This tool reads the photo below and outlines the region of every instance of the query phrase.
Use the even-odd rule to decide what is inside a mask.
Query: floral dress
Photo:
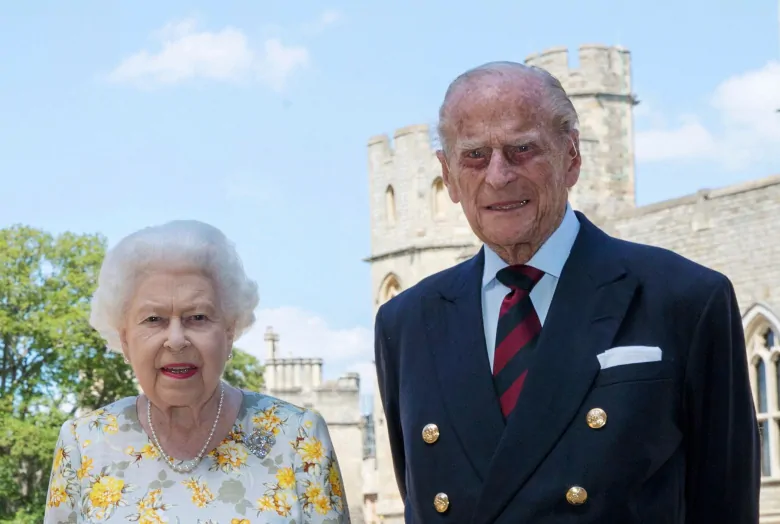
[[[262,394],[243,391],[244,399],[231,433],[190,473],[177,473],[169,468],[137,420],[136,397],[129,397],[63,424],[55,452],[48,493],[44,524],[121,522],[183,524],[345,524],[350,522],[340,471],[326,424],[319,414]]]

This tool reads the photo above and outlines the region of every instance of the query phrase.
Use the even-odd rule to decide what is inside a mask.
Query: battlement
[[[572,97],[601,94],[623,96],[632,96],[631,65],[630,51],[620,46],[609,46],[598,44],[586,44],[578,47],[578,67],[572,68],[569,59],[569,50],[564,47],[554,47],[528,56],[524,63],[545,69],[559,79],[567,93]]]
[[[388,135],[377,135],[370,138],[368,142],[369,174],[380,172],[386,164],[391,163],[397,159],[415,159],[432,155],[431,139],[430,128],[427,124],[416,124],[397,129],[394,134],[392,144]]]

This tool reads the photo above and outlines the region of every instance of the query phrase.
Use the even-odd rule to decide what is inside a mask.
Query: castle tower
[[[430,129],[425,125],[416,125],[396,130],[392,144],[386,135],[374,137],[368,142],[368,156],[371,220],[371,256],[366,259],[371,265],[372,304],[375,312],[381,304],[429,275],[452,265],[464,258],[473,255],[477,248],[477,243],[459,206],[452,203],[441,178],[441,167],[431,143]],[[374,400],[374,416],[376,476],[370,483],[377,488],[376,516],[384,523],[403,523],[403,505],[397,490],[379,393],[375,389]]]
[[[416,125],[396,130],[392,146],[388,137],[383,135],[372,138],[368,145],[371,222],[371,256],[366,260],[371,263],[372,273],[373,304],[375,308],[401,290],[412,285],[429,274],[449,266],[463,255],[464,250],[476,246],[475,239],[459,206],[452,203],[441,178],[441,168],[431,144],[429,127],[425,125]]]
[[[371,266],[372,305],[375,313],[381,304],[430,275],[475,254],[480,243],[471,231],[460,206],[451,202],[440,177],[441,169],[432,146],[428,126],[416,125],[396,130],[392,144],[387,136],[381,135],[368,140],[368,157],[371,224],[371,254],[366,260]],[[622,48],[586,45],[579,48],[579,67],[570,68],[567,49],[551,49],[527,58],[525,63],[545,68],[559,79],[578,110],[583,163],[579,182],[570,195],[571,205],[598,222],[621,210],[635,207],[633,129],[633,106],[635,102],[631,89],[630,54]],[[374,402],[375,475],[367,482],[376,489],[376,515],[383,524],[403,523],[403,504],[397,489],[379,391],[375,389]]]
[[[579,67],[570,68],[567,48],[552,48],[526,58],[526,64],[543,68],[559,79],[579,114],[581,151],[583,162],[579,181],[570,194],[571,205],[599,222],[623,210],[635,207],[635,185],[633,123],[633,106],[637,103],[632,92],[631,63],[629,51],[622,48],[599,45],[582,45],[578,51]]]

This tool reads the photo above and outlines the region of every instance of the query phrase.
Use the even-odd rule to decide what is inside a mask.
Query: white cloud
[[[637,160],[647,162],[686,159],[702,159],[718,162],[730,169],[742,169],[775,155],[776,148],[780,145],[780,96],[780,63],[772,61],[761,68],[728,78],[720,84],[708,98],[709,105],[715,111],[714,126],[705,126],[700,118],[688,116],[681,119],[677,127],[655,126],[636,134]]]
[[[304,47],[287,46],[277,39],[271,39],[265,42],[261,50],[253,50],[244,32],[232,27],[227,27],[219,31],[198,31],[196,19],[188,19],[169,24],[154,33],[153,38],[159,42],[161,48],[155,52],[143,50],[128,57],[108,75],[108,80],[115,83],[123,83],[145,88],[169,86],[196,79],[206,79],[232,83],[260,80],[276,91],[283,90],[289,78],[295,71],[308,65],[310,59],[308,50]]]
[[[282,91],[288,78],[295,70],[308,64],[309,60],[309,54],[307,49],[303,47],[287,47],[279,39],[272,39],[265,42],[265,67],[260,69],[260,74],[271,87],[278,91]]]
[[[695,119],[684,119],[688,121],[673,129],[658,129],[637,133],[636,142],[637,158],[641,161],[659,161],[681,159],[703,158],[715,151],[715,142],[710,132]]]
[[[342,21],[345,18],[341,12],[334,10],[325,10],[315,21],[304,24],[303,31],[309,34],[315,35],[320,33],[330,26]]]
[[[367,328],[358,326],[344,329],[333,328],[320,316],[300,308],[292,307],[282,307],[271,309],[259,309],[256,313],[257,321],[253,328],[236,342],[236,346],[251,353],[263,361],[267,355],[264,337],[266,329],[270,325],[279,336],[278,350],[281,357],[315,357],[322,358],[325,377],[334,379],[346,372],[353,371],[360,373],[361,383],[361,391],[365,394],[373,393],[374,376],[373,361],[373,331]]]

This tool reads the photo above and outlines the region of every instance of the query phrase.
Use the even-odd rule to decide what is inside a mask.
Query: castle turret
[[[373,294],[375,307],[432,272],[446,267],[457,261],[463,250],[475,246],[475,239],[459,206],[452,203],[441,177],[441,167],[431,143],[430,131],[428,125],[413,125],[395,131],[392,144],[388,136],[383,135],[371,138],[368,143],[368,155],[371,219],[371,256],[366,260],[372,263]]]
[[[633,141],[633,106],[637,103],[632,90],[630,52],[622,48],[599,45],[584,45],[579,48],[579,67],[570,68],[568,49],[559,47],[526,57],[526,64],[546,69],[560,81],[578,112],[580,123],[581,151],[583,162],[579,181],[569,196],[573,206],[596,219],[610,217],[616,213],[635,206],[635,165]]]

